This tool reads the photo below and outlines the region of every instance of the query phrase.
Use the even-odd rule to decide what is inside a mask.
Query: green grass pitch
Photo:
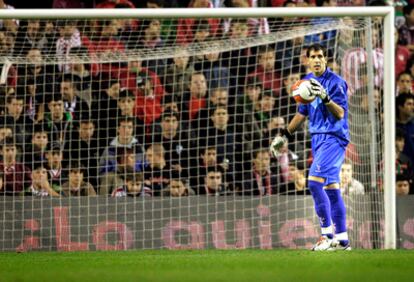
[[[354,250],[350,252],[319,253],[303,250],[240,250],[222,251],[216,250],[194,251],[179,251],[155,250],[153,251],[96,252],[77,252],[69,253],[47,252],[15,253],[0,253],[0,281],[119,281],[184,281],[251,281],[255,282],[264,281],[330,281],[414,281],[414,252],[405,250],[383,251]]]

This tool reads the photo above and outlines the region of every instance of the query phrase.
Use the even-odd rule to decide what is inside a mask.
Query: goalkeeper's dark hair
[[[312,51],[320,51],[320,49],[323,53],[324,57],[328,58],[327,53],[327,49],[322,45],[318,43],[314,43],[316,44],[313,44],[309,46],[308,47],[306,51],[306,57],[308,57],[309,58],[311,50]]]

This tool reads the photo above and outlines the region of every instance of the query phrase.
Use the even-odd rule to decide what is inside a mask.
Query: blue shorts
[[[340,183],[340,173],[341,167],[344,161],[347,142],[345,142],[332,135],[326,134],[313,134],[311,141],[312,147],[313,161],[310,169],[309,176],[321,177],[325,179],[324,186],[335,183]]]

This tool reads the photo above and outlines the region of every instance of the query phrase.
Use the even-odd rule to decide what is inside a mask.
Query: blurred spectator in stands
[[[90,106],[91,105],[92,93],[92,79],[91,64],[86,62],[89,60],[88,51],[86,47],[81,46],[79,47],[74,47],[70,49],[69,54],[69,59],[71,63],[68,64],[68,69],[64,72],[70,74],[74,77],[78,77],[73,80],[77,81],[77,89],[79,93],[79,96],[87,100]]]
[[[414,163],[414,117],[414,97],[412,94],[408,94],[404,93],[399,95],[396,99],[396,117],[397,125],[396,123],[397,128],[402,129],[405,133],[405,144],[404,148],[403,153],[409,157],[412,163]]]
[[[414,52],[414,31],[413,33],[414,27],[414,6],[412,5],[407,5],[403,7],[403,12],[405,19],[405,23],[400,27],[398,31],[399,33],[399,44],[406,46],[410,51],[410,52]]]
[[[44,118],[45,108],[45,93],[37,90],[43,89],[43,87],[39,86],[33,78],[30,75],[27,79],[19,80],[19,84],[16,88],[15,93],[18,95],[25,95],[25,114],[35,123],[41,122]]]
[[[126,89],[121,89],[119,94],[117,106],[118,111],[117,117],[127,117],[135,119],[135,136],[141,144],[144,144],[146,131],[145,122],[135,115],[136,96],[130,90]],[[116,128],[112,128],[112,126],[108,129],[110,132],[115,131],[109,135],[111,136],[115,135]]]
[[[302,50],[304,46],[304,36],[296,36],[296,37],[282,41],[276,43],[276,68],[281,70],[281,72],[287,73],[293,69],[299,69],[303,71],[304,66],[302,66],[300,61],[301,55]],[[300,29],[300,27],[293,26],[290,28],[292,33],[295,33],[295,29]],[[279,26],[284,26],[287,24],[276,23],[277,26],[274,28],[282,28]],[[294,72],[298,72],[297,70]],[[291,20],[291,18],[288,19]]]
[[[14,32],[17,31],[19,23],[19,21],[14,19],[3,19],[5,20],[0,20],[0,28],[3,28],[7,30],[14,31]],[[4,0],[0,0],[0,9],[14,9],[14,6],[11,5],[6,3],[5,2]]]
[[[6,138],[11,137],[15,136],[14,135],[13,127],[8,123],[7,122],[4,118],[5,117],[0,117],[0,142],[3,142]]]
[[[80,84],[80,78],[71,74],[64,74],[60,80],[60,90],[64,103],[65,111],[71,113],[72,119],[78,121],[78,120],[91,118],[92,116],[90,109],[90,107],[92,100],[92,96],[86,97],[81,97],[81,93],[79,92]]]
[[[188,184],[184,179],[180,178],[175,178],[171,179],[169,184],[165,190],[163,191],[162,196],[178,197],[182,197],[191,196],[195,195],[195,191],[191,188],[190,188]]]
[[[156,95],[155,88],[155,83],[153,80],[152,76],[147,73],[139,73],[137,77],[136,84],[137,89],[136,94],[135,114],[138,118],[144,122],[145,126],[149,126],[161,116],[162,112],[162,108],[161,104],[163,95]]]
[[[70,48],[77,47],[81,46],[81,39],[79,30],[77,28],[77,20],[61,20],[57,22],[57,28],[59,33],[59,37],[56,42],[56,53],[57,59],[62,62],[59,65],[59,70],[63,72],[67,72],[69,70],[69,66],[62,63],[67,61],[69,56]]]
[[[186,169],[188,168],[189,154],[190,145],[187,131],[182,129],[179,118],[176,112],[171,110],[167,110],[162,114],[160,123],[161,131],[153,136],[153,143],[161,143],[165,150],[165,159],[167,163],[171,168],[180,172],[183,177],[187,174]]]
[[[25,191],[24,190],[24,195],[28,196],[45,197],[49,196],[56,197],[61,196],[57,192],[53,190],[52,185],[49,179],[47,170],[43,163],[33,163],[32,166],[33,166],[31,174],[31,185],[27,187]]]
[[[204,185],[198,187],[198,194],[202,195],[217,196],[231,195],[233,192],[225,181],[224,178],[224,172],[222,166],[209,166],[206,170],[204,177]]]
[[[81,196],[95,196],[96,193],[93,187],[89,182],[84,176],[85,169],[82,164],[77,161],[72,161],[67,168],[68,172],[68,181],[64,183],[63,182],[61,194],[66,197]]]
[[[151,188],[146,186],[144,183],[143,178],[143,174],[141,173],[130,173],[125,176],[124,184],[116,189],[111,193],[112,197],[141,197],[152,196],[153,194]]]
[[[64,164],[63,147],[59,143],[51,142],[48,149],[46,154],[47,166],[50,180],[53,190],[61,194],[62,189],[62,185],[67,179],[67,171],[63,170]]]
[[[296,69],[291,69],[284,74],[283,79],[283,87],[280,98],[276,100],[276,111],[278,114],[278,116],[285,117],[287,122],[289,123],[291,119],[292,119],[296,112],[297,106],[296,102],[292,96],[292,87],[295,83],[301,79],[301,73]]]
[[[262,196],[275,194],[279,192],[277,175],[272,174],[271,170],[270,161],[271,159],[268,147],[264,148],[259,148],[254,149],[256,150],[253,153],[253,159],[251,163],[252,170],[244,171],[243,175],[240,179],[241,183],[242,188],[243,186],[242,195],[258,195]]]
[[[403,174],[408,176],[411,181],[411,183],[414,178],[414,175],[413,164],[408,156],[403,153],[403,150],[405,146],[405,131],[397,127],[396,132],[395,144],[396,146],[396,173],[399,174]]]
[[[133,173],[142,171],[144,166],[142,158],[142,152],[138,158],[136,152],[137,148],[136,147],[132,148],[116,148],[116,162],[109,162],[105,168],[101,168],[100,184],[99,188],[99,195],[111,195],[114,190],[118,188],[123,186],[125,182],[126,175]]]
[[[345,195],[360,195],[365,194],[365,190],[364,185],[353,177],[353,165],[350,161],[346,159],[341,168],[340,177],[341,181],[340,182],[340,189],[342,194]]]
[[[21,21],[20,26],[19,26],[14,47],[14,54],[19,56],[20,55],[24,55],[29,50],[35,48],[41,50],[45,54],[49,54],[50,43],[44,31],[44,24],[41,20],[35,19]]]
[[[207,106],[199,111],[196,118],[192,121],[192,129],[198,129],[202,131],[206,129],[209,125],[211,123],[210,119],[211,115],[210,114],[215,108],[219,107],[223,107],[227,109],[229,102],[229,94],[227,88],[216,88],[211,91]],[[231,118],[231,113],[227,113],[230,120]],[[233,107],[230,109],[234,111]],[[232,120],[229,121],[232,123]]]
[[[138,49],[144,48],[148,51],[154,51],[158,48],[164,47],[164,42],[161,37],[161,23],[159,19],[152,19],[150,20],[143,20],[140,24],[139,29],[140,27],[140,36],[138,44]],[[151,70],[159,75],[165,74],[166,60],[161,58],[160,59],[156,59],[145,61],[145,67]]]
[[[247,77],[245,85],[243,91],[243,95],[239,97],[236,102],[236,120],[238,124],[243,123],[243,115],[254,112],[255,105],[257,104],[261,96],[262,89],[262,85],[259,78],[253,76],[251,77]]]
[[[229,184],[229,186],[234,187],[233,181],[234,167],[235,165],[228,160],[218,156],[217,150],[218,151],[216,142],[214,140],[210,140],[208,144],[204,145],[200,144],[200,146],[196,149],[199,154],[195,157],[191,158],[191,163],[192,163],[189,175],[190,175],[190,183],[191,187],[200,187],[204,185],[204,176],[207,172],[207,168],[213,166],[220,166],[223,171],[223,178],[225,182]]]
[[[182,111],[182,119],[190,122],[194,120],[197,116],[200,110],[207,107],[207,99],[208,93],[207,82],[205,76],[202,72],[194,71],[191,75],[189,85],[189,91],[184,94],[183,106],[181,107]]]
[[[3,140],[1,144],[1,148],[2,160],[0,163],[0,171],[4,171],[4,188],[2,193],[9,195],[17,195],[23,191],[26,187],[30,186],[31,182],[31,174],[30,169],[23,164],[24,163],[17,162],[17,155],[18,149],[12,137],[8,137]]]
[[[258,51],[258,65],[255,71],[251,72],[248,76],[255,76],[259,77],[263,85],[263,89],[268,90],[272,90],[275,96],[280,96],[281,88],[281,82],[280,73],[275,69],[275,65],[276,57],[274,48],[270,46],[261,46]]]
[[[367,66],[367,51],[362,47],[351,48],[345,51],[341,64],[341,73],[345,80],[346,80],[351,94],[355,93],[356,90],[367,85],[366,83],[368,71],[368,67],[372,67],[374,78],[373,82],[375,87],[382,87],[384,76],[383,70],[384,60],[382,45],[381,35],[377,29],[372,29],[372,42],[373,50],[369,52],[372,54],[372,66]],[[358,31],[358,38],[364,38],[365,34]]]
[[[164,85],[167,92],[175,96],[180,102],[184,94],[188,87],[188,83],[190,79],[191,75],[194,71],[194,64],[190,61],[190,57],[186,48],[180,47],[176,47],[174,52],[173,63],[168,66],[166,72],[164,76]]]
[[[117,135],[104,150],[100,158],[99,162],[101,169],[101,171],[110,164],[116,163],[116,152],[118,148],[135,149],[136,156],[136,160],[143,162],[143,150],[142,146],[139,142],[135,137],[134,130],[135,128],[134,119],[127,117],[118,117],[117,131]]]
[[[409,94],[413,94],[413,78],[410,73],[406,72],[402,72],[401,74],[397,76],[396,85],[396,90],[397,96],[403,93]]]
[[[178,19],[177,34],[176,43],[180,45],[184,45],[193,42],[196,34],[199,27],[198,24],[199,24],[198,20],[188,18],[188,19]],[[208,33],[211,36],[215,36],[219,33],[220,23],[220,19],[212,18],[206,20],[209,26]],[[188,7],[193,8],[213,8],[212,2],[208,0],[192,0]]]
[[[0,195],[4,194],[4,175],[3,171],[0,171]]]
[[[64,144],[66,140],[67,136],[66,136],[70,131],[72,127],[72,117],[70,113],[64,110],[64,102],[61,93],[56,93],[54,94],[50,94],[46,99],[49,111],[50,112],[45,114],[45,123],[47,124],[51,139],[52,142],[59,142],[60,144]]]
[[[13,132],[15,133],[16,142],[20,144],[24,144],[29,138],[31,130],[32,130],[33,124],[32,120],[25,114],[25,99],[24,95],[18,94],[9,94],[6,99],[6,107],[5,118],[6,122],[10,124],[13,128]]]
[[[406,46],[398,44],[399,42],[399,34],[397,29],[395,27],[394,31],[394,35],[395,45],[394,44],[395,52],[395,77],[397,77],[402,73],[407,70],[407,65],[410,58],[411,57],[411,53]]]
[[[48,130],[45,124],[40,123],[35,125],[34,124],[33,132],[31,136],[31,142],[26,145],[25,152],[23,159],[23,161],[26,165],[30,165],[35,162],[42,162],[46,161],[46,152],[48,148],[49,141]],[[71,152],[74,153],[76,152]]]
[[[129,6],[131,8],[135,8],[135,6],[132,1],[126,0],[104,0],[96,5],[95,8],[106,8],[113,9],[118,4],[125,4]]]
[[[175,43],[176,35],[177,20],[175,19],[162,19],[160,20],[161,24],[161,35],[164,42],[171,44],[171,43]],[[164,8],[166,4],[170,6],[172,1],[156,0],[147,0],[146,6],[147,8],[156,9]]]
[[[410,184],[409,180],[407,176],[403,174],[397,174],[396,177],[396,195],[399,196],[404,196],[412,193],[410,190]]]
[[[117,99],[119,98],[120,88],[120,83],[118,80],[109,78],[107,76],[103,76],[96,87],[98,92],[94,100],[91,108],[93,115],[97,122],[97,136],[99,136],[99,146],[102,147],[107,146],[111,139],[116,136]]]
[[[249,34],[253,36],[257,35],[261,35],[270,33],[270,30],[269,25],[266,18],[248,18]],[[223,4],[227,7],[242,8],[246,8],[257,7],[257,1],[255,0],[225,0]],[[230,24],[232,20],[229,20],[224,22],[224,32],[227,32],[229,29],[229,24]]]
[[[293,162],[289,164],[289,174],[287,182],[281,185],[280,189],[282,194],[287,195],[310,195],[310,191],[307,188],[307,182],[305,174],[305,170],[304,170],[302,165],[299,169],[297,162]]]
[[[65,144],[64,157],[66,160],[70,160],[74,162],[78,162],[84,167],[88,168],[85,175],[90,183],[95,187],[97,187],[98,179],[98,166],[99,150],[97,137],[95,128],[95,122],[90,119],[84,119],[86,120],[81,120],[73,127],[68,140]]]
[[[153,192],[155,196],[161,195],[163,190],[166,189],[173,174],[177,174],[179,172],[169,167],[169,166],[165,158],[165,151],[163,145],[159,143],[152,143],[147,149],[145,154],[146,164],[144,168],[144,182],[146,186],[150,187]]]

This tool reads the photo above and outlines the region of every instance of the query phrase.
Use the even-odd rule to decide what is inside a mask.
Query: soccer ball
[[[292,96],[298,104],[299,103],[304,104],[308,104],[312,102],[316,97],[311,91],[311,84],[309,80],[299,80],[293,85],[291,89],[292,91]]]

